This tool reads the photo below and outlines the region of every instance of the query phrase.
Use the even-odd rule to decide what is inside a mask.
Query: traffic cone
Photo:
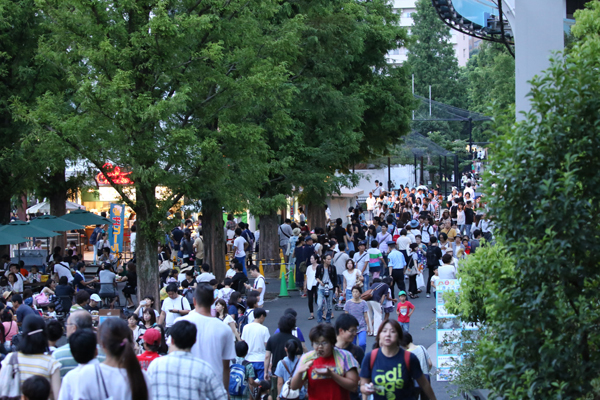
[[[294,264],[290,263],[290,267],[288,279],[288,291],[297,291],[298,289],[296,288],[295,279],[295,268]]]
[[[263,265],[263,261],[261,261],[263,260],[259,261],[259,271],[262,276],[266,275],[264,273]]]
[[[290,297],[288,293],[287,287],[286,285],[285,274],[283,279],[281,279],[280,292],[279,297]]]

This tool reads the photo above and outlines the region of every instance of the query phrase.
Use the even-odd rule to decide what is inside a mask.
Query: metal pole
[[[420,184],[424,184],[424,170],[423,172],[424,167],[423,156],[421,156],[420,171]]]
[[[414,97],[415,91],[415,85],[414,74],[412,74],[412,93]],[[414,109],[412,112],[412,118],[414,121]]]
[[[417,157],[415,153],[414,158],[414,167],[415,183],[415,188],[417,185]]]
[[[444,170],[444,178],[445,176],[444,183],[444,197],[448,196],[447,195],[447,160],[447,156],[444,156],[444,161],[445,165]]]
[[[459,173],[459,168],[458,155],[455,154],[454,159],[454,163],[455,185],[456,186],[459,191],[460,189],[460,180],[458,175]]]
[[[388,159],[388,192],[391,192],[392,188],[391,187],[391,161],[389,156]]]
[[[469,140],[469,149],[470,161],[474,160],[473,159],[473,153],[472,144],[473,146],[472,137],[472,118],[469,118],[468,121]]]
[[[432,106],[431,89],[431,85],[429,85],[429,114],[430,118],[432,114]]]
[[[439,184],[440,192],[442,189],[442,159],[440,154],[439,159]]]

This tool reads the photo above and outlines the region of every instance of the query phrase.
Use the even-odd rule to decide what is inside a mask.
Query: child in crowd
[[[409,332],[410,321],[410,317],[415,309],[414,305],[407,300],[407,296],[405,291],[400,291],[398,295],[399,301],[397,305],[398,319],[399,323],[406,332]]]
[[[438,280],[439,282],[438,268],[435,268],[434,270],[434,274],[431,278],[431,286],[433,290],[433,298],[436,299],[436,287]],[[432,310],[433,313],[436,313],[436,308],[435,306]]]
[[[284,348],[286,355],[283,359],[278,362],[274,375],[277,377],[277,384],[278,388],[282,388],[285,382],[291,378],[300,360],[302,353],[302,348],[298,346],[297,340],[290,339],[285,343]],[[306,388],[303,386],[300,390],[299,399],[303,399],[306,398]],[[283,398],[281,392],[280,392],[277,394]]]
[[[382,281],[387,284],[390,288],[388,288],[388,293],[385,301],[383,305],[384,319],[384,321],[388,319],[390,314],[392,313],[394,308],[394,304],[392,304],[398,300],[392,298],[392,278],[388,276]]]
[[[273,400],[271,395],[269,393],[271,387],[270,383],[265,380],[261,380],[259,384],[254,390],[252,398],[255,400]]]
[[[32,376],[25,380],[22,385],[21,390],[22,395],[21,400],[47,400],[50,395],[50,388],[51,390],[50,382],[45,377],[41,376]]]
[[[245,360],[249,350],[249,347],[247,343],[243,341],[239,341],[235,343],[236,358],[234,364],[241,365],[244,369],[243,394],[240,396],[232,395],[230,390],[230,400],[244,400],[248,398],[248,394],[256,384],[254,379],[255,377],[255,371],[253,366],[251,362]],[[231,376],[230,379],[231,382]]]
[[[144,343],[144,347],[145,351],[141,354],[137,356],[140,366],[145,372],[152,361],[160,356],[158,352],[160,347],[161,339],[161,332],[157,329],[152,328],[146,330],[142,337]]]
[[[29,274],[27,279],[29,283],[37,283],[41,282],[41,274],[40,274],[37,266],[32,266]]]
[[[47,304],[47,312],[45,316],[46,319],[51,319],[56,320],[57,318],[57,314],[55,310],[56,306],[53,302]]]

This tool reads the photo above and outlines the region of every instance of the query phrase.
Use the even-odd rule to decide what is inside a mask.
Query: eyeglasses
[[[322,347],[324,347],[323,348],[328,346],[331,344],[328,342],[312,342],[312,344],[313,348]]]
[[[353,335],[356,335],[358,333],[357,329],[349,329],[348,332]]]

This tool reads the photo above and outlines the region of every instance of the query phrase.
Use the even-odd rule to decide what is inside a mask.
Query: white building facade
[[[394,12],[400,15],[400,26],[408,28],[410,33],[410,27],[414,24],[412,16],[416,11],[415,4],[416,0],[393,0],[393,8]],[[469,46],[470,38],[469,36],[451,29],[452,37],[451,41],[454,47],[455,53],[459,66],[465,66],[469,58]],[[387,56],[388,62],[394,65],[400,65],[408,59],[408,52],[406,48],[400,48],[391,51]]]

